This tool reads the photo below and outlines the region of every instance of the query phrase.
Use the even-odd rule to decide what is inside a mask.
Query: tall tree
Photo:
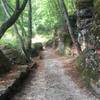
[[[32,41],[31,43],[32,35],[32,4],[31,0],[28,1],[29,6],[29,10],[28,14],[29,12],[28,21],[28,49],[30,50],[31,49],[31,45]]]
[[[19,0],[16,0],[16,5],[15,10],[12,16],[5,22],[1,25],[0,30],[0,40],[8,28],[12,26],[16,21],[17,20],[24,9],[28,1],[29,0],[24,0],[21,6],[19,3]]]
[[[76,38],[75,37],[73,30],[72,30],[69,18],[68,11],[65,4],[64,0],[60,0],[60,3],[63,10],[63,12],[65,19],[66,23],[68,27],[69,32],[72,39],[73,43],[76,47],[78,52],[80,53],[81,52],[81,48]]]
[[[30,62],[30,58],[25,48],[23,39],[19,32],[16,22],[14,25],[14,28],[18,37],[20,41],[21,47],[23,51],[28,62]],[[7,10],[7,5],[5,4],[7,4],[6,0],[1,0],[1,3],[3,7],[5,13],[8,18],[12,17],[11,16],[11,15],[8,9]]]

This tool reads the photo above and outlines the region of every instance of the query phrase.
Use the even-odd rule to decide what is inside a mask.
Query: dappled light
[[[0,100],[100,100],[100,11],[100,0],[0,0]]]
[[[35,35],[32,39],[32,43],[41,42],[41,43],[45,43],[48,39],[50,36],[39,35]]]

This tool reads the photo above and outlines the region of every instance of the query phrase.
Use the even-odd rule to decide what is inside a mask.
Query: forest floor
[[[37,71],[35,75],[32,73],[25,83],[22,90],[13,97],[12,100],[100,100],[98,99],[88,91],[86,89],[83,83],[82,82],[79,74],[75,67],[76,66],[75,59],[77,58],[73,57],[67,60],[67,58],[62,56],[62,57],[57,55],[55,51],[52,49],[47,49],[42,52],[42,59],[37,59],[38,67]]]

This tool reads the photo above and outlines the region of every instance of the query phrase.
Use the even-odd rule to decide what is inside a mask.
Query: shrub
[[[99,75],[98,75],[100,67],[99,65],[98,54],[96,54],[95,50],[91,49],[85,49],[82,54],[78,57],[77,62],[78,60],[78,67],[77,67],[81,74],[82,78],[85,82],[87,86],[90,86],[90,83],[91,79],[96,80],[100,79],[99,78]]]

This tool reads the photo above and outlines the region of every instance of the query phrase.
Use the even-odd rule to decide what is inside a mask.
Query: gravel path
[[[63,66],[64,66],[64,65],[60,59],[63,59],[58,57],[57,57],[55,53],[51,50],[46,50],[48,51],[43,51],[43,60],[40,61],[40,66],[39,66],[35,76],[35,78],[33,74],[32,74],[27,82],[26,82],[24,87],[22,91],[15,96],[15,97],[11,99],[14,100],[99,100],[97,99],[92,95],[88,94],[83,90],[81,90],[71,78],[69,75],[65,74]]]

